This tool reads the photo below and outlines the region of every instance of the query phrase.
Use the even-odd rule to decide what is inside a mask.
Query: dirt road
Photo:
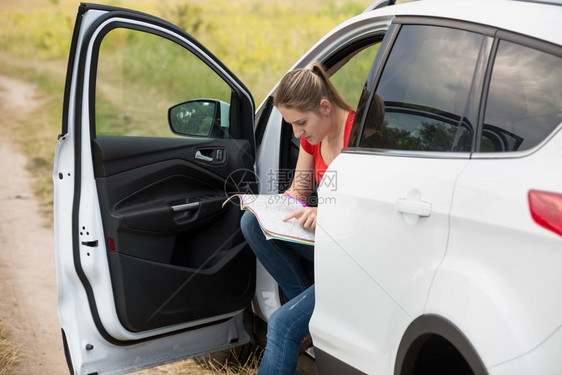
[[[32,178],[26,168],[27,161],[20,151],[0,133],[0,303],[0,323],[10,330],[9,339],[20,347],[20,360],[14,369],[14,374],[63,374],[68,373],[64,357],[56,304],[56,284],[53,233],[47,218],[40,216],[37,201],[33,195],[30,184]],[[18,121],[27,113],[38,107],[37,91],[35,86],[24,82],[0,76],[0,116],[11,121]]]

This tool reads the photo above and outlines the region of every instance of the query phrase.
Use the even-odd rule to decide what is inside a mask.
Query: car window
[[[480,147],[480,152],[500,152],[525,150],[534,147],[547,137],[562,121],[562,58],[518,44],[503,40],[499,44],[492,71],[486,107]]]
[[[229,114],[224,114],[224,106],[230,104],[232,88],[211,69],[191,52],[173,41],[143,31],[121,28],[110,30],[104,37],[100,46],[97,70],[97,78],[95,98],[95,121],[97,134],[136,136],[169,137],[175,136],[169,125],[169,109],[176,107],[170,114],[182,119],[202,119],[201,111],[213,109],[220,115],[222,103],[223,117],[227,118]],[[212,126],[209,121],[191,121],[201,125],[191,130],[193,135],[203,136],[217,134],[223,138],[229,129],[220,129],[220,124],[216,124],[220,131],[210,131]],[[195,102],[188,108],[180,107],[176,105],[198,99],[214,99],[211,104]]]
[[[455,29],[432,26],[413,25],[402,27],[387,61],[375,93],[372,98],[360,143],[360,147],[368,147],[399,150],[436,151],[470,151],[476,122],[467,112],[467,103],[480,51],[486,37],[476,33]]]
[[[361,50],[357,53],[349,57],[345,64],[330,77],[330,80],[343,98],[352,108],[356,109],[361,94],[361,90],[367,78],[371,66],[380,47],[380,43],[376,43]],[[342,61],[338,66],[342,64]]]

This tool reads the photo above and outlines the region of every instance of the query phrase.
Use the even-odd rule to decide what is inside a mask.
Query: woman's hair
[[[301,69],[296,69],[289,72],[281,79],[274,96],[274,106],[279,107],[294,108],[300,111],[305,112],[310,111],[318,113],[321,100],[326,99],[334,105],[346,110],[350,110],[351,108],[340,95],[330,81],[323,67],[318,63],[312,63],[308,67]]]

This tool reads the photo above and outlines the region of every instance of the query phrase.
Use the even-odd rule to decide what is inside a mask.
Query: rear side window
[[[562,121],[562,58],[521,45],[502,40],[499,44],[493,67],[486,106],[480,146],[480,152],[505,152],[526,150],[535,146],[547,137]]]
[[[455,29],[432,26],[413,25],[402,27],[383,71],[369,110],[363,134],[359,146],[397,150],[435,151],[444,152],[468,152],[471,148],[476,120],[467,114],[467,105],[480,51],[486,37],[476,33]]]

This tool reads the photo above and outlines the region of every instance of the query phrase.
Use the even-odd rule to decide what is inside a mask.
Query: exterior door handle
[[[416,215],[422,217],[426,217],[430,216],[432,207],[431,203],[422,201],[415,201],[401,198],[396,201],[395,206],[400,213]]]

